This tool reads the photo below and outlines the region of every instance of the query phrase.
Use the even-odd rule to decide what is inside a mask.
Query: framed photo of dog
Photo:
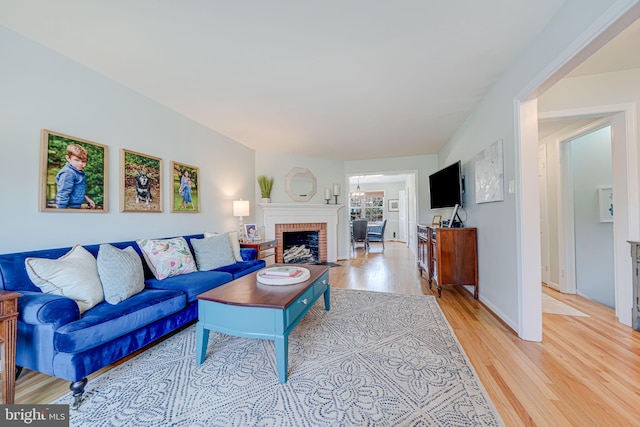
[[[41,130],[41,151],[39,201],[39,210],[55,212],[98,212],[103,213],[108,211],[108,146],[94,142],[45,129]]]
[[[172,181],[171,180],[172,195],[171,212],[177,212],[196,213],[200,211],[199,198],[199,168],[193,166],[171,161]]]
[[[162,212],[162,160],[156,157],[124,149],[122,149],[120,163],[120,208],[122,212]]]

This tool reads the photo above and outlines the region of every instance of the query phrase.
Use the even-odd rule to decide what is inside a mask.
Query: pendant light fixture
[[[359,179],[360,177],[358,175],[358,182],[356,190],[353,192],[351,192],[350,197],[353,198],[357,198],[362,197],[364,196],[364,192],[361,189],[359,183]]]

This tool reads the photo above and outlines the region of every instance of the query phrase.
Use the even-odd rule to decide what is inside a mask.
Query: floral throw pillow
[[[185,239],[181,237],[168,239],[145,239],[136,241],[140,248],[148,265],[156,278],[159,280],[178,275],[197,271],[196,264]]]

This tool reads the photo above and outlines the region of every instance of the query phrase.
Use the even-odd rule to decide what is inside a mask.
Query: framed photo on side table
[[[39,211],[64,212],[98,212],[103,213],[108,211],[108,147],[95,142],[43,129],[41,135],[39,206]]]
[[[247,242],[253,242],[254,240],[258,240],[256,224],[244,224],[244,238],[245,238]]]

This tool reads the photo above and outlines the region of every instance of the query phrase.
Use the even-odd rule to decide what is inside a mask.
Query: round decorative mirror
[[[286,175],[285,184],[285,189],[289,196],[295,201],[305,202],[310,200],[315,194],[317,190],[317,184],[316,177],[307,168],[295,167]]]

